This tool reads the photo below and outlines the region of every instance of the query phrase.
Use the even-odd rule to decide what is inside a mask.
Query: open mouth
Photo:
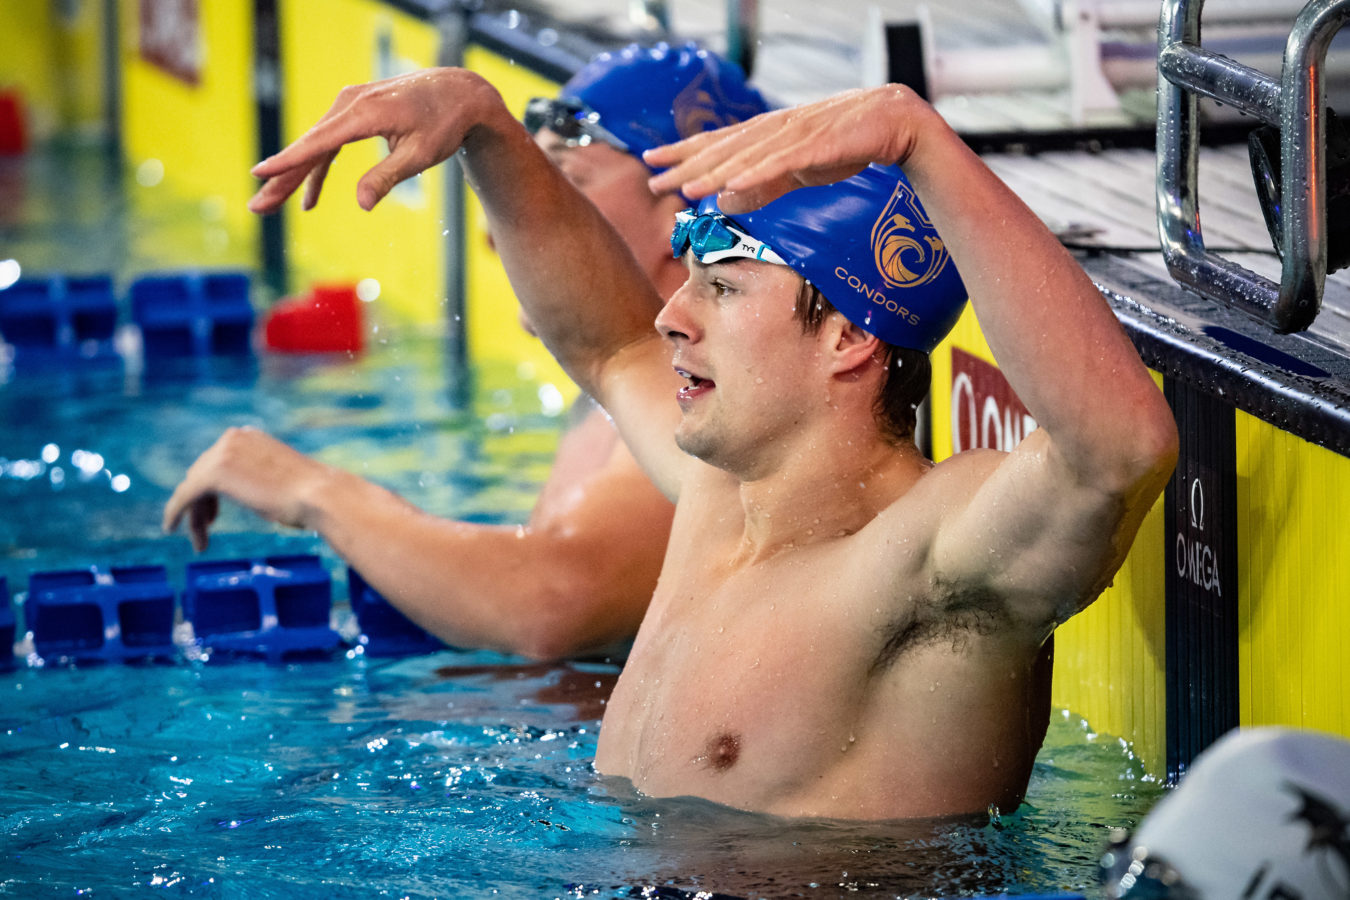
[[[712,380],[703,378],[683,369],[676,368],[677,374],[688,380],[688,384],[679,389],[678,394],[681,399],[689,398],[713,388],[716,384]]]

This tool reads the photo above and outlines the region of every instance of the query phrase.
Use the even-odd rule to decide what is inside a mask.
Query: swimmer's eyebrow
[[[690,270],[699,272],[713,270],[747,271],[747,267],[741,264],[775,265],[761,260],[757,260],[746,257],[729,258],[711,263],[704,263],[700,261],[690,253],[685,254],[690,266]]]

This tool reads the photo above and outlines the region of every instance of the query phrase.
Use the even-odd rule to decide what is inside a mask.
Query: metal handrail
[[[758,0],[727,0],[727,58],[737,63],[748,77],[753,75],[759,36],[759,27]]]
[[[1156,190],[1159,234],[1165,260],[1174,280],[1191,290],[1247,312],[1283,333],[1307,329],[1319,311],[1326,273],[1325,93],[1323,67],[1330,40],[1350,17],[1350,0],[1312,0],[1298,15],[1287,42],[1280,81],[1200,47],[1200,17],[1203,0],[1164,0],[1158,26],[1159,37]],[[1197,195],[1197,165],[1199,142],[1198,95],[1204,95],[1244,111],[1281,130],[1280,214],[1282,271],[1280,284],[1204,249]]]
[[[628,0],[628,16],[630,22],[642,29],[662,33],[670,32],[670,18],[667,3],[663,0]]]

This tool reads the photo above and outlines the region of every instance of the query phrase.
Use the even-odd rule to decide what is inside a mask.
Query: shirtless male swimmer
[[[651,321],[658,294],[630,256],[603,252],[620,241],[603,217],[568,184],[480,75],[440,68],[348,90],[311,131],[254,170],[267,180],[251,203],[258,212],[274,209],[312,173],[311,198],[334,151],[347,142],[383,134],[393,151],[357,185],[358,203],[368,209],[396,183],[456,153],[483,205],[517,294],[551,352],[611,414],[644,469],[677,506],[658,585],[603,720],[594,766],[654,796],[689,795],[776,815],[876,819],[964,814],[1018,805],[1045,730],[1046,684],[1036,663],[1052,628],[1091,602],[1110,580],[1174,464],[1178,439],[1170,410],[1106,303],[1065,249],[927,104],[903,86],[857,90],[647,153],[655,190],[718,198],[722,214],[681,218],[675,246],[690,277]],[[962,302],[924,266],[946,252],[959,271],[998,363],[1040,427],[1011,452],[971,451],[934,465],[896,432],[897,403],[878,402],[888,373],[902,386],[915,354],[889,348],[862,325],[927,349]],[[858,246],[887,269],[868,272],[846,255]],[[924,214],[895,174],[870,163],[901,164]],[[799,270],[826,296],[858,322],[818,302]],[[209,502],[209,489],[178,502]]]
[[[195,462],[165,510],[166,528],[174,527],[190,499],[221,494],[276,522],[316,531],[398,609],[445,642],[551,659],[598,651],[634,636],[650,600],[667,542],[673,507],[646,478],[601,409],[584,397],[577,411],[584,416],[563,436],[550,474],[524,529],[459,522],[430,515],[374,483],[306,456],[257,429],[230,429]],[[685,267],[669,250],[670,221],[687,204],[675,194],[653,195],[646,183],[653,171],[641,162],[640,152],[700,131],[746,120],[768,108],[738,67],[694,47],[632,47],[596,57],[562,88],[559,98],[530,101],[525,123],[549,158],[611,222],[661,297],[668,297],[685,281]],[[198,550],[206,547],[214,505],[193,502],[190,532]],[[660,309],[659,299],[651,297],[650,317]]]

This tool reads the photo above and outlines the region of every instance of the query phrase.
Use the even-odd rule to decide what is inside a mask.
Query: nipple
[[[725,732],[714,737],[710,742],[706,754],[699,758],[709,767],[717,771],[727,771],[738,761],[740,750],[739,736]]]

